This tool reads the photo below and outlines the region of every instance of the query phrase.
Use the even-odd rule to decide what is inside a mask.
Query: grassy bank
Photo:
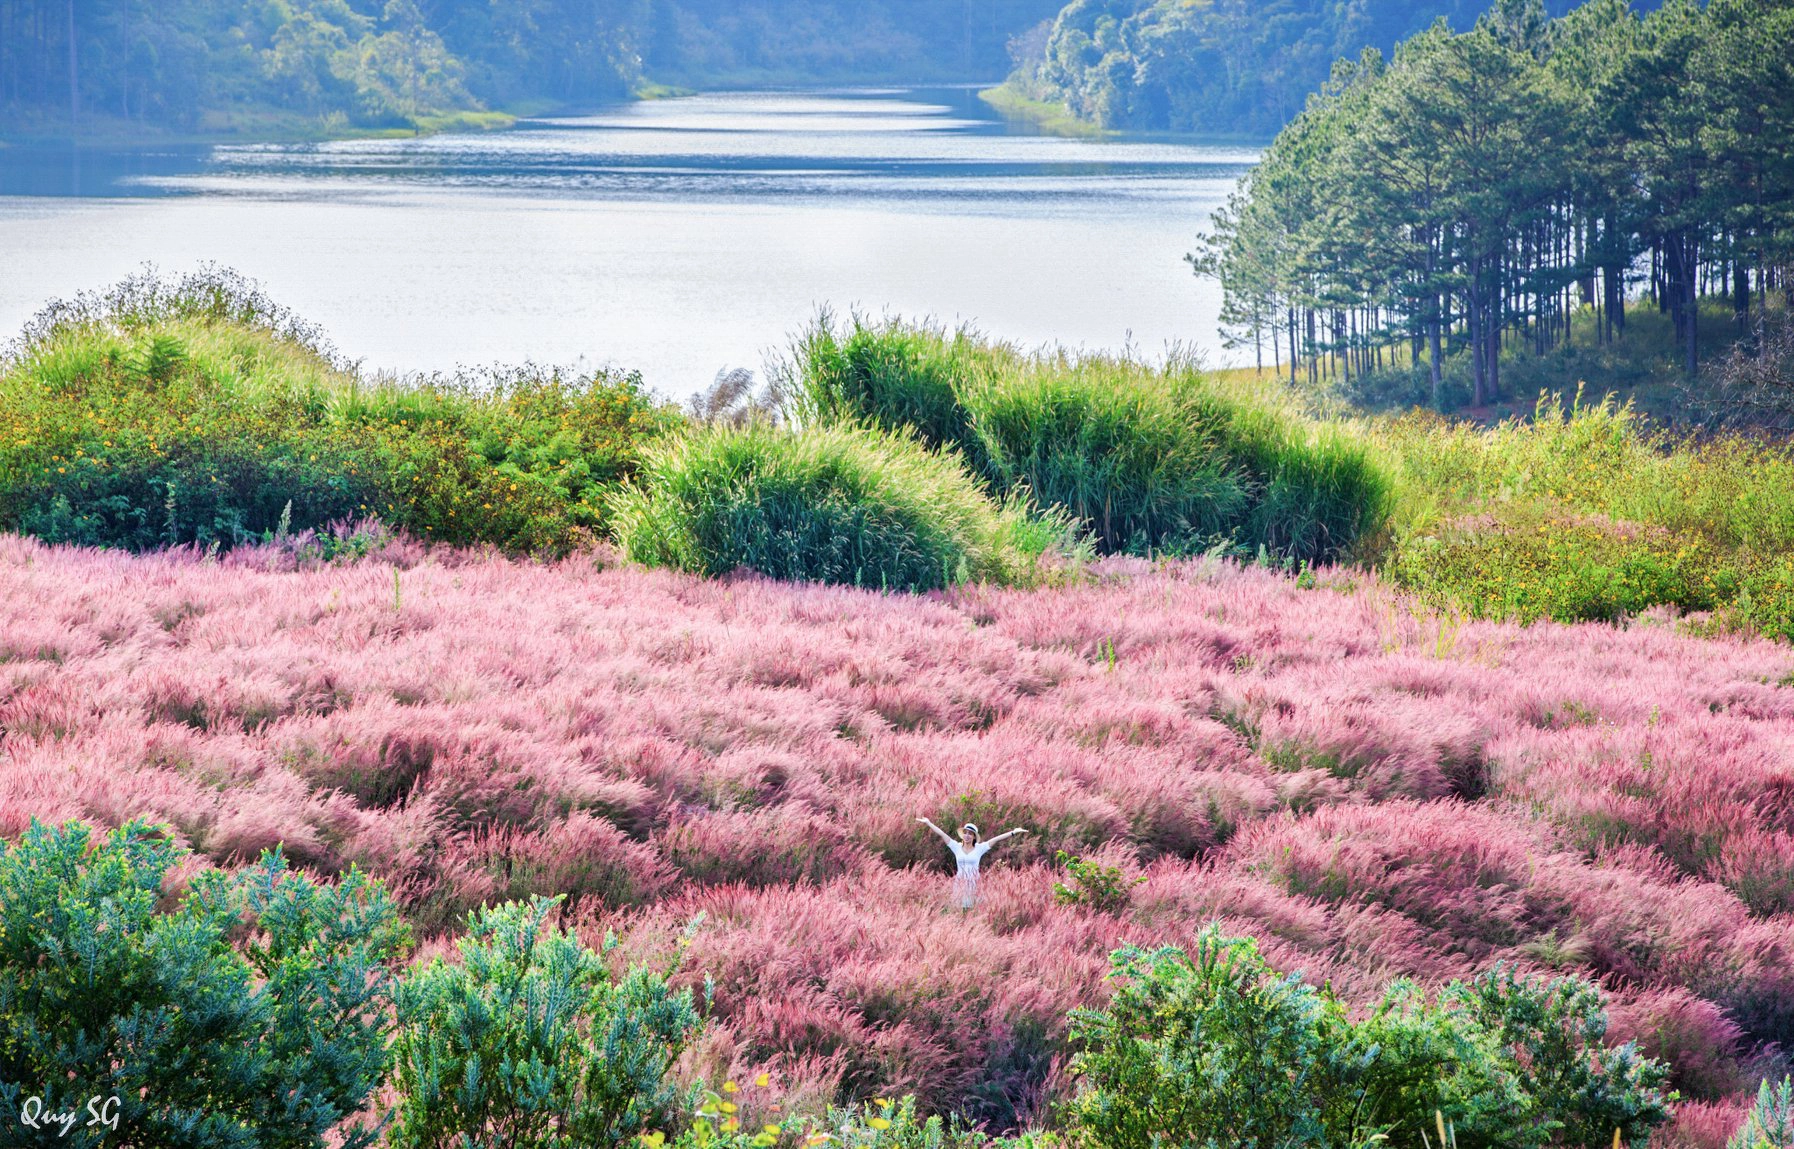
[[[217,548],[348,520],[376,518],[428,540],[561,552],[603,537],[605,493],[632,473],[640,446],[671,424],[632,376],[572,376],[533,370],[397,381],[364,378],[346,369],[318,332],[229,274],[203,273],[174,283],[142,278],[51,308],[34,320],[0,372],[0,525],[57,541],[142,548],[186,544]]]
[[[1011,82],[979,91],[979,98],[1008,119],[1033,126],[1043,134],[1073,138],[1103,138],[1114,134],[1073,114],[1062,105],[1033,99]]]
[[[423,114],[381,124],[357,124],[343,114],[309,115],[284,109],[251,105],[206,111],[188,125],[147,124],[133,119],[86,111],[74,126],[65,114],[16,117],[0,123],[0,146],[6,142],[47,144],[72,142],[84,146],[137,146],[149,142],[165,144],[255,143],[298,143],[337,140],[406,138],[428,134],[506,130],[532,109],[468,110]]]
[[[1206,553],[1297,568],[1345,561],[1372,568],[1438,606],[1490,618],[1626,621],[1665,609],[1698,626],[1794,638],[1794,454],[1764,437],[1679,435],[1618,404],[1550,396],[1526,416],[1476,424],[1420,414],[1369,415],[1264,378],[1100,355],[1033,354],[967,333],[906,324],[820,321],[793,343],[780,384],[784,405],[740,426],[708,426],[652,402],[628,375],[569,376],[536,370],[396,381],[361,378],[343,366],[316,332],[240,281],[216,272],[172,284],[143,279],[45,311],[0,368],[0,527],[64,541],[145,549],[176,544],[223,547],[370,518],[425,540],[551,554],[616,540],[637,560],[717,575],[744,566],[775,577],[921,590],[964,581],[1033,582],[1045,568],[1076,569],[1082,550],[1155,556]]]

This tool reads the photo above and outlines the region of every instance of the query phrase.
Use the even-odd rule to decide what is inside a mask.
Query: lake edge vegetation
[[[1794,199],[1794,102],[1788,82],[1794,11],[1761,0],[1675,1],[1643,16],[1622,0],[1594,0],[1551,20],[1540,0],[1504,0],[1461,34],[1442,21],[1399,45],[1390,61],[1374,50],[1336,65],[1331,80],[1281,133],[1241,185],[1191,263],[1224,286],[1224,320],[1235,343],[1287,370],[1292,385],[1331,377],[1360,392],[1394,389],[1405,403],[1482,407],[1512,396],[1502,383],[1508,364],[1573,346],[1579,322],[1593,347],[1621,341],[1641,281],[1650,307],[1668,317],[1683,376],[1699,374],[1705,301],[1730,313],[1706,324],[1706,339],[1755,359],[1770,327],[1785,324],[1794,239],[1784,206]]]
[[[1224,555],[1298,572],[1340,562],[1367,566],[1438,605],[1490,618],[1623,621],[1666,608],[1703,627],[1794,637],[1794,459],[1783,444],[1743,434],[1688,436],[1657,428],[1627,408],[1575,394],[1543,398],[1531,417],[1485,427],[1427,416],[1316,415],[1306,395],[1271,381],[1219,377],[1175,356],[1161,365],[1095,354],[1029,353],[964,330],[824,314],[796,340],[765,393],[716,395],[686,414],[651,398],[632,375],[574,376],[542,368],[409,380],[360,378],[314,330],[233,274],[209,269],[172,281],[149,274],[44,310],[0,363],[0,528],[85,545],[222,548],[278,540],[322,556],[365,548],[393,529],[425,542],[551,556],[616,541],[630,559],[716,575],[743,567],[771,575],[888,589],[1073,580],[1093,554]]]

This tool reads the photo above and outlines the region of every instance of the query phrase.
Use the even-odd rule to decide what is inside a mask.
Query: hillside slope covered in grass
[[[408,920],[445,944],[465,909],[492,900],[562,892],[590,941],[616,928],[627,958],[668,957],[695,920],[680,979],[714,979],[716,1023],[699,1053],[717,1078],[779,1071],[766,1100],[917,1094],[923,1105],[1009,1128],[1065,1094],[1066,1010],[1100,1000],[1109,951],[1125,942],[1187,944],[1204,920],[1260,938],[1272,960],[1363,1004],[1403,973],[1430,985],[1505,961],[1598,977],[1612,995],[1613,1032],[1670,1061],[1685,1144],[1715,1145],[1739,1123],[1770,1043],[1794,1044],[1794,654],[1780,644],[1690,638],[1664,626],[1519,626],[1432,615],[1365,576],[1322,573],[1319,585],[1220,562],[1108,560],[1086,584],[1030,591],[971,588],[921,596],[605,568],[588,556],[547,565],[397,543],[362,558],[322,564],[285,546],[245,547],[218,558],[58,548],[14,537],[0,543],[0,835],[16,837],[32,819],[165,820],[211,861],[234,865],[280,842],[293,862],[328,873],[356,864],[389,881]],[[1031,830],[988,858],[981,909],[966,918],[947,908],[949,858],[917,818]],[[1107,907],[1055,899],[1061,849],[1145,879]]]

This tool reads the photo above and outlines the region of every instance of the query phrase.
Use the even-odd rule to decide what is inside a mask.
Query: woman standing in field
[[[962,827],[957,841],[924,816],[917,820],[927,826],[945,842],[956,858],[957,871],[953,886],[954,897],[961,911],[970,910],[975,903],[981,858],[998,842],[1010,837],[1025,834],[1026,829],[1014,829],[986,841],[979,841],[979,829],[975,824],[967,823]]]

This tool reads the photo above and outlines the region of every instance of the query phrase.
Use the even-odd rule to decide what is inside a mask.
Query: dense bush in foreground
[[[214,869],[195,876],[173,910],[158,911],[181,850],[145,824],[134,820],[97,842],[80,822],[54,829],[33,823],[15,844],[0,840],[0,1119],[11,1138],[39,1125],[41,1115],[74,1112],[78,1123],[56,1129],[54,1143],[92,1148],[102,1144],[315,1147],[362,1106],[390,1072],[384,1013],[390,1002],[389,966],[406,937],[382,888],[355,872],[336,885],[318,885],[273,854],[234,878]],[[364,1132],[329,1143],[354,1147],[372,1142]],[[247,922],[249,941],[236,944]]]
[[[952,455],[931,452],[901,435],[844,427],[820,427],[796,434],[760,422],[744,426],[691,432],[648,452],[638,481],[612,501],[617,537],[628,557],[645,564],[717,576],[744,568],[777,578],[917,591],[971,581],[1006,583],[1035,581],[1049,552],[1069,553],[1071,532],[1064,524],[1031,514],[1025,504],[995,505]]]
[[[1316,426],[1280,404],[1276,389],[1254,393],[1224,387],[1180,359],[1159,370],[1128,359],[1044,354],[1028,357],[1008,346],[895,321],[872,326],[857,317],[840,327],[826,314],[797,342],[785,383],[796,415],[812,424],[854,419],[893,429],[909,428],[931,446],[955,449],[999,491],[1024,490],[1047,505],[1061,507],[1091,531],[1104,552],[1202,551],[1220,543],[1297,562],[1340,558],[1381,524],[1390,492],[1388,479],[1363,445],[1341,429]]]
[[[1451,1122],[1455,1144],[1466,1146],[1598,1145],[1611,1136],[1640,1147],[1668,1116],[1663,1067],[1626,1046],[1605,1047],[1606,1019],[1598,993],[1577,979],[1522,978],[1501,966],[1466,983],[1453,981],[1430,1004],[1411,982],[1397,982],[1363,1019],[1354,1020],[1332,993],[1270,968],[1252,940],[1224,937],[1213,925],[1197,936],[1192,951],[1121,949],[1113,957],[1120,986],[1105,1009],[1074,1011],[1072,1038],[1085,1047],[1073,1065],[1090,1086],[1076,1101],[1077,1120],[1097,1145],[1118,1149],[1154,1144],[1320,1146],[1425,1146],[1423,1134],[1435,1119]]]
[[[554,903],[540,898],[532,906],[513,904],[474,911],[458,944],[460,961],[452,965],[439,959],[409,975],[398,991],[397,1088],[401,1099],[390,1143],[395,1149],[454,1149],[469,1142],[549,1149],[622,1144],[635,1135],[667,1124],[679,1097],[668,1071],[702,1024],[689,992],[669,992],[662,977],[640,968],[613,984],[600,957],[547,920]]]
[[[236,866],[274,845],[315,873],[359,867],[385,879],[413,928],[440,947],[482,903],[567,893],[569,926],[593,949],[614,929],[617,963],[662,967],[684,949],[675,987],[714,986],[712,1025],[687,1054],[708,1082],[772,1077],[742,1131],[777,1122],[775,1104],[808,1109],[915,1093],[921,1112],[959,1113],[996,1131],[1039,1120],[1064,1096],[1070,1009],[1101,1006],[1111,950],[1189,944],[1192,922],[1259,939],[1267,961],[1365,1011],[1404,973],[1430,991],[1503,962],[1594,979],[1607,992],[1610,1035],[1666,1062],[1682,1094],[1671,1143],[1715,1149],[1737,1128],[1763,1074],[1784,1074],[1760,1043],[1794,1044],[1794,825],[1785,754],[1794,732],[1794,656],[1780,644],[1688,637],[1667,626],[1520,626],[1428,612],[1365,576],[1320,572],[1318,588],[1229,563],[1105,560],[1082,582],[1039,591],[973,587],[925,597],[564,563],[537,564],[397,543],[362,560],[304,564],[276,548],[137,556],[0,538],[0,831],[16,837],[31,819],[164,820],[210,861]],[[988,858],[980,910],[964,917],[947,908],[950,858],[914,819],[1031,829]],[[1060,900],[1060,851],[1108,871],[1126,897]]]
[[[513,550],[564,550],[600,535],[605,491],[633,471],[639,440],[667,423],[633,377],[568,378],[534,370],[408,383],[369,382],[341,368],[316,332],[229,273],[204,272],[171,282],[143,275],[104,293],[52,306],[33,321],[0,372],[0,527],[59,541],[143,548],[184,543],[228,546],[277,533],[373,515],[426,539],[463,544],[491,543]]]

